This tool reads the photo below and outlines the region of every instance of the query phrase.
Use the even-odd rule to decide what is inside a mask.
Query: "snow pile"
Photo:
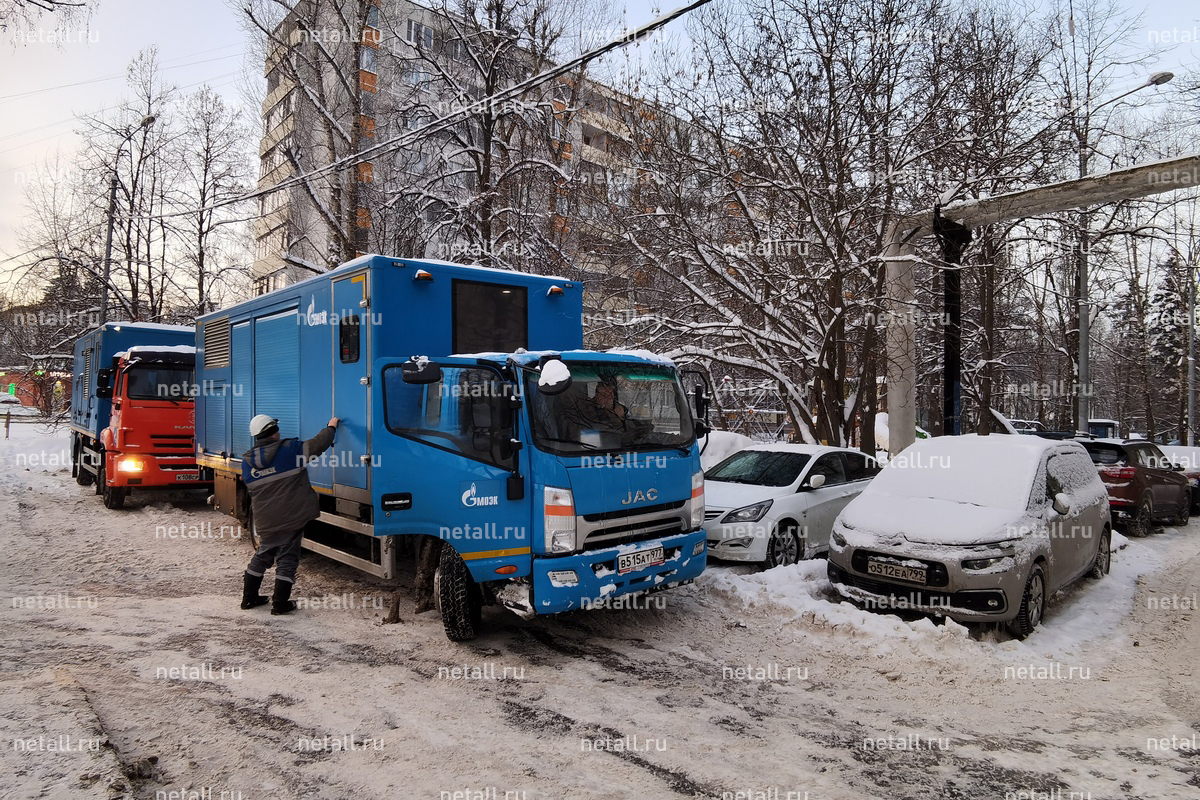
[[[969,640],[969,632],[966,627],[950,620],[941,625],[926,617],[907,622],[897,615],[864,610],[849,602],[840,602],[827,577],[827,562],[823,559],[816,559],[759,572],[746,573],[744,567],[709,567],[697,582],[704,592],[727,594],[747,612],[768,605],[790,613],[793,618],[819,627],[876,637],[880,640],[878,647],[871,645],[876,653],[890,652],[894,642],[920,640],[935,642],[943,639]],[[772,610],[770,616],[780,616]]]
[[[738,451],[755,444],[754,440],[744,435],[727,431],[713,430],[707,434],[706,441],[702,440],[700,445],[704,448],[701,456],[702,468],[707,471]]]

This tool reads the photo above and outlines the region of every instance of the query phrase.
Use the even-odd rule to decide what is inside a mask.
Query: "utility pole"
[[[125,145],[138,130],[146,129],[156,121],[155,115],[146,115],[136,127],[127,127],[117,149],[114,159],[113,170],[110,182],[110,194],[105,245],[105,253],[102,277],[100,316],[100,325],[103,326],[108,320],[109,284],[110,286],[112,244],[114,229],[117,193],[119,186],[118,170],[121,151]]]

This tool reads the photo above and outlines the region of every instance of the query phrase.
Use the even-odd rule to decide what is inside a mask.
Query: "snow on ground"
[[[870,613],[833,597],[820,560],[757,574],[745,567],[714,566],[694,584],[642,599],[641,604],[524,621],[497,607],[484,610],[485,633],[473,643],[450,644],[434,614],[412,615],[412,591],[400,588],[402,624],[381,626],[392,587],[339,564],[306,553],[295,593],[312,607],[286,618],[236,608],[241,575],[251,550],[225,518],[198,501],[131,497],[127,511],[105,511],[91,490],[76,486],[68,474],[65,431],[15,424],[13,438],[0,444],[0,566],[0,687],[0,798],[173,798],[265,800],[303,798],[578,798],[772,798],[844,799],[1068,797],[1194,799],[1200,782],[1200,758],[1180,744],[1200,730],[1200,637],[1193,598],[1200,589],[1200,524],[1128,541],[1104,581],[1087,581],[1055,598],[1044,627],[1024,643],[922,618]],[[84,743],[82,750],[47,749],[50,742]]]

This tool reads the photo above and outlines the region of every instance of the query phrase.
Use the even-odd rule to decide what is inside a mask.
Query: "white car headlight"
[[[723,523],[731,523],[754,522],[760,521],[773,504],[773,500],[766,501],[736,509],[728,513],[722,520]]]

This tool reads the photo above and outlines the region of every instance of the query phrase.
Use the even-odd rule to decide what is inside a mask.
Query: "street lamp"
[[[1083,209],[1080,213],[1080,244],[1077,260],[1079,272],[1078,297],[1078,386],[1077,405],[1078,421],[1077,430],[1086,434],[1090,429],[1090,304],[1088,288],[1088,250],[1087,211]],[[1144,83],[1095,107],[1092,111],[1098,110],[1142,89],[1152,86],[1160,86],[1170,81],[1175,75],[1168,71],[1160,71],[1152,74]],[[1080,179],[1084,178],[1088,171],[1087,131],[1083,130],[1078,158]]]
[[[156,120],[156,115],[146,115],[136,127],[127,127],[116,151],[110,183],[110,198],[108,212],[103,271],[100,313],[100,325],[103,326],[107,321],[112,245],[116,202],[119,183],[118,173],[121,150],[137,131],[149,128]]]

